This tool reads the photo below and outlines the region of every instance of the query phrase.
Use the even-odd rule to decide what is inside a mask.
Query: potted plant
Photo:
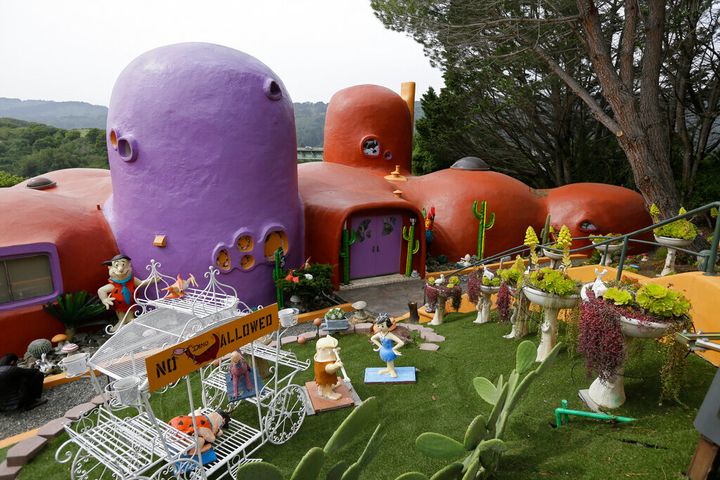
[[[452,299],[451,305],[454,310],[458,310],[460,306],[462,298],[462,289],[459,284],[460,282],[458,276],[453,276],[447,281],[443,275],[432,283],[428,282],[425,287],[425,293],[428,305],[433,308],[435,313],[430,325],[439,325],[443,323],[447,299]]]
[[[686,219],[681,219],[653,229],[655,241],[667,248],[667,252],[665,264],[660,276],[666,276],[675,273],[675,268],[676,248],[683,248],[689,246],[698,234],[698,230],[693,223]],[[654,223],[660,222],[660,212],[656,205],[652,204],[650,208],[650,214]],[[680,208],[678,214],[682,215],[688,212],[684,208]]]
[[[595,249],[599,251],[602,255],[599,265],[610,266],[612,262],[612,255],[621,249],[623,244],[622,240],[614,240],[602,245],[595,246]],[[616,237],[621,237],[621,234],[613,233],[608,233],[608,234],[596,236],[589,236],[590,241],[594,244],[598,244]]]
[[[478,313],[476,319],[473,323],[479,324],[488,323],[490,316],[490,305],[491,295],[498,293],[501,283],[501,278],[493,273],[488,269],[484,268],[481,274],[479,269],[471,273],[468,277],[468,297],[471,302],[476,304],[476,309]]]
[[[641,286],[636,282],[624,279],[620,284],[607,289],[601,297],[596,297],[592,292],[588,293],[588,300],[581,305],[578,345],[578,351],[585,354],[588,372],[597,372],[597,377],[588,390],[589,399],[603,408],[617,408],[625,402],[624,381],[623,373],[628,341],[633,338],[658,338],[670,336],[670,342],[664,346],[666,357],[661,373],[663,388],[661,399],[672,396],[677,399],[679,391],[679,381],[682,371],[682,359],[685,353],[682,346],[675,345],[671,336],[675,333],[691,327],[689,316],[690,303],[681,292],[653,283]]]
[[[338,307],[334,307],[327,311],[324,316],[324,323],[322,327],[329,332],[344,331],[349,327],[349,322],[346,317],[346,313],[342,309]]]
[[[527,335],[528,331],[528,307],[529,302],[525,296],[521,293],[522,284],[526,267],[521,257],[517,256],[515,261],[511,268],[504,269],[500,268],[497,272],[497,276],[501,278],[501,282],[496,299],[496,305],[500,321],[505,322],[510,321],[512,325],[512,329],[510,333],[504,336],[504,338],[513,339],[518,339]]]

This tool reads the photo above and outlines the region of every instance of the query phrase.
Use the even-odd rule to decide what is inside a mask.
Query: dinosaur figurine
[[[190,286],[198,286],[194,276],[190,273],[187,280],[183,280],[178,273],[176,282],[168,287],[162,289],[169,293],[163,298],[170,298],[168,299],[178,298],[182,298],[185,294],[185,290]]]

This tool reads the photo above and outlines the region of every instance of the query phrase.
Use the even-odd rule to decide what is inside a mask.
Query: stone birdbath
[[[547,358],[557,342],[557,318],[559,310],[573,308],[580,302],[580,295],[573,295],[563,296],[552,294],[528,286],[524,286],[522,291],[529,301],[540,306],[544,309],[544,320],[541,326],[541,341],[537,351],[536,362],[542,362]]]
[[[500,288],[499,286],[491,286],[481,285],[480,290],[481,295],[476,305],[476,309],[478,313],[476,319],[473,323],[480,324],[488,323],[490,318],[491,296],[498,293]]]
[[[351,323],[354,324],[366,322],[368,318],[368,314],[365,310],[367,307],[367,303],[362,300],[354,302],[351,306],[355,310],[351,319]]]
[[[606,381],[601,380],[599,377],[594,380],[587,392],[590,400],[602,408],[612,409],[617,408],[624,404],[626,397],[624,389],[624,362],[615,375]],[[626,354],[629,341],[633,338],[658,338],[665,334],[671,323],[665,323],[646,321],[642,321],[632,318],[620,316],[621,329],[625,342],[624,350]]]
[[[510,318],[510,322],[512,326],[511,332],[503,336],[504,339],[521,339],[528,335],[528,322],[526,317],[523,312],[523,306],[519,303],[523,302],[522,295],[516,298],[512,307],[511,308],[512,312]],[[516,288],[508,286],[511,297],[515,297],[516,293]]]
[[[676,248],[684,248],[689,246],[692,242],[692,240],[690,240],[660,236],[654,235],[656,242],[668,248],[664,267],[660,275],[661,277],[675,273]]]
[[[595,246],[595,249],[601,252],[602,256],[599,265],[604,266],[610,266],[612,263],[612,257],[614,253],[618,251],[622,248],[622,244],[607,244],[603,245]]]

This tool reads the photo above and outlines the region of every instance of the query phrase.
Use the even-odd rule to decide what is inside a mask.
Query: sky
[[[216,43],[243,51],[254,56],[270,67],[282,79],[294,102],[326,101],[341,88],[367,83],[381,85],[398,92],[403,81],[416,81],[416,100],[431,86],[438,90],[444,85],[441,70],[431,67],[420,46],[405,34],[388,30],[375,18],[367,0],[115,0],[0,0],[0,97],[64,101],[69,100],[108,105],[113,85],[121,70],[136,57],[152,48],[175,43],[193,41]]]

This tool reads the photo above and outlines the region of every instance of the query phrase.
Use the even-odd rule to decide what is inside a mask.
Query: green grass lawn
[[[561,478],[605,479],[626,478],[668,479],[681,478],[688,465],[698,437],[692,423],[716,369],[695,355],[688,358],[687,382],[681,397],[686,406],[670,402],[658,406],[660,386],[658,374],[659,360],[652,341],[644,341],[644,350],[632,353],[626,369],[627,403],[615,413],[640,419],[636,423],[617,425],[573,418],[568,426],[553,429],[554,409],[566,398],[570,408],[585,409],[576,394],[579,389],[588,387],[593,379],[586,377],[583,357],[569,358],[566,352],[561,353],[554,365],[535,382],[511,417],[505,434],[509,449],[502,460],[498,479]],[[418,383],[410,385],[364,385],[363,369],[383,365],[364,335],[340,336],[341,355],[360,398],[377,396],[382,406],[381,417],[388,433],[380,453],[364,476],[366,480],[392,480],[402,473],[415,470],[430,476],[445,463],[422,456],[414,447],[415,438],[424,431],[434,431],[462,440],[467,425],[477,414],[489,414],[489,406],[479,398],[470,383],[475,376],[485,376],[494,381],[500,373],[506,376],[514,367],[516,342],[500,338],[510,327],[495,323],[479,326],[471,323],[473,315],[449,315],[446,323],[435,330],[447,338],[438,352],[425,352],[413,347],[405,347],[397,366],[415,366],[418,370]],[[281,446],[266,445],[255,455],[277,465],[287,476],[309,448],[323,445],[334,429],[351,410],[347,409],[306,418],[301,430],[287,443]],[[21,472],[20,480],[69,479],[69,467],[54,462],[55,449],[67,438],[63,435]],[[188,412],[185,389],[182,385],[169,393],[153,396],[154,407],[159,417],[165,419]],[[359,442],[342,452],[341,457],[325,462],[330,466],[340,459],[356,459],[370,433],[370,428],[358,434]],[[314,342],[291,347],[300,358],[309,358],[314,352]],[[298,384],[312,378],[312,368],[296,377]],[[241,406],[238,416],[245,418],[255,407]]]

